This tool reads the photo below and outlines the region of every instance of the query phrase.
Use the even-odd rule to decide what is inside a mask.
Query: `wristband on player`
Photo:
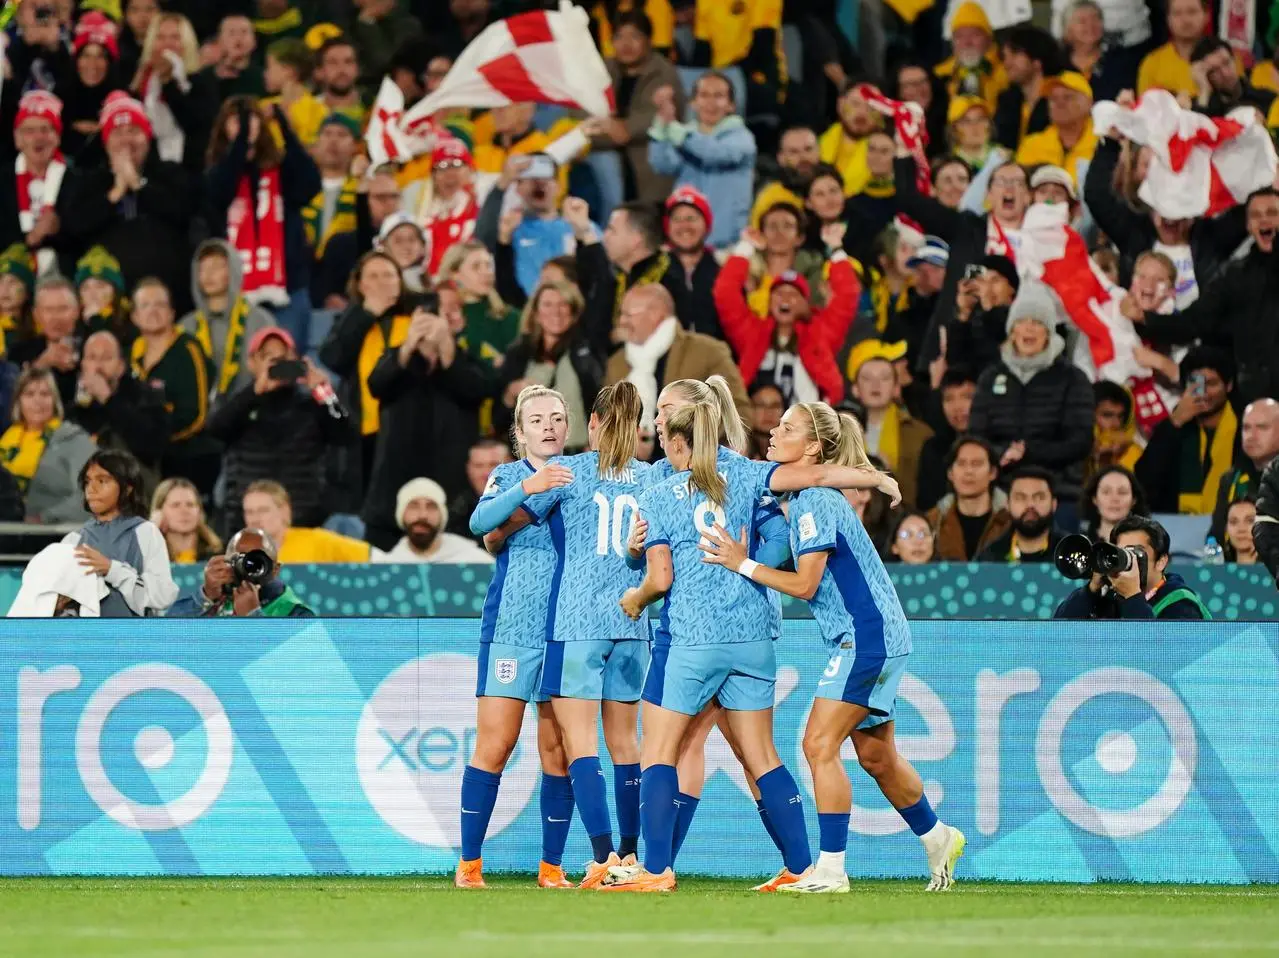
[[[740,575],[752,580],[754,579],[754,574],[759,565],[756,561],[748,559],[742,561],[737,570]]]

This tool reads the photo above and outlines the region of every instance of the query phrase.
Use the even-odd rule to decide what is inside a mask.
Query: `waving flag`
[[[524,102],[555,104],[584,111],[593,116],[609,116],[616,109],[611,79],[590,34],[588,13],[582,8],[562,0],[558,11],[537,11],[521,14],[487,26],[463,51],[437,90],[414,105],[402,118],[406,129],[441,110],[454,107],[489,108]]]
[[[1094,128],[1100,133],[1114,130],[1153,151],[1154,159],[1137,195],[1164,218],[1183,219],[1217,215],[1244,201],[1255,190],[1274,183],[1277,165],[1275,147],[1257,111],[1250,107],[1237,108],[1224,118],[1212,118],[1181,108],[1169,92],[1154,89],[1143,95],[1134,108],[1127,108],[1106,100],[1093,107]]]
[[[376,99],[370,114],[365,136],[371,170],[389,162],[406,162],[413,155],[406,138],[399,126],[404,112],[404,99],[402,91],[389,77],[384,77]]]

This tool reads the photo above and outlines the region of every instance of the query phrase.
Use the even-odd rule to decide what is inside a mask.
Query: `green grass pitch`
[[[644,895],[538,890],[529,878],[498,878],[484,891],[458,892],[446,879],[40,879],[0,880],[0,953],[7,958],[357,958],[456,958],[643,955],[658,958],[786,958],[799,955],[893,958],[951,956],[1248,955],[1279,954],[1279,888],[1101,885],[1087,886],[960,883],[949,893],[925,894],[922,882],[860,882],[845,896],[807,897],[751,894],[748,883],[686,878],[674,895]]]

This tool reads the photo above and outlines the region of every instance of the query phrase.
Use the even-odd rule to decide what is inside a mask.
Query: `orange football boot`
[[[654,875],[646,871],[641,871],[629,880],[612,884],[604,884],[599,886],[599,891],[610,892],[637,892],[641,893],[656,892],[670,892],[676,890],[676,879],[672,870],[669,868],[662,873]]]
[[[599,888],[607,875],[609,869],[620,865],[620,859],[614,851],[604,863],[592,862],[588,863],[585,875],[577,887],[583,889],[595,889]]]
[[[539,888],[558,889],[569,889],[575,887],[573,883],[567,879],[561,866],[549,864],[542,860],[539,864],[538,883]]]
[[[799,881],[802,876],[796,875],[785,868],[783,868],[770,880],[753,888],[754,891],[764,893],[773,893],[783,886],[793,884]]]
[[[482,875],[482,859],[478,858],[470,861],[460,860],[456,868],[454,883],[456,887],[467,889],[483,889],[487,887]]]

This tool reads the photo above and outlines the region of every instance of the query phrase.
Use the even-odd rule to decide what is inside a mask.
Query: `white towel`
[[[81,617],[98,617],[100,600],[108,594],[109,588],[104,579],[89,569],[80,565],[75,554],[75,546],[63,541],[46,547],[31,559],[23,573],[22,585],[7,613],[7,617],[28,618],[46,618],[54,616],[58,596],[65,596],[79,603]]]

